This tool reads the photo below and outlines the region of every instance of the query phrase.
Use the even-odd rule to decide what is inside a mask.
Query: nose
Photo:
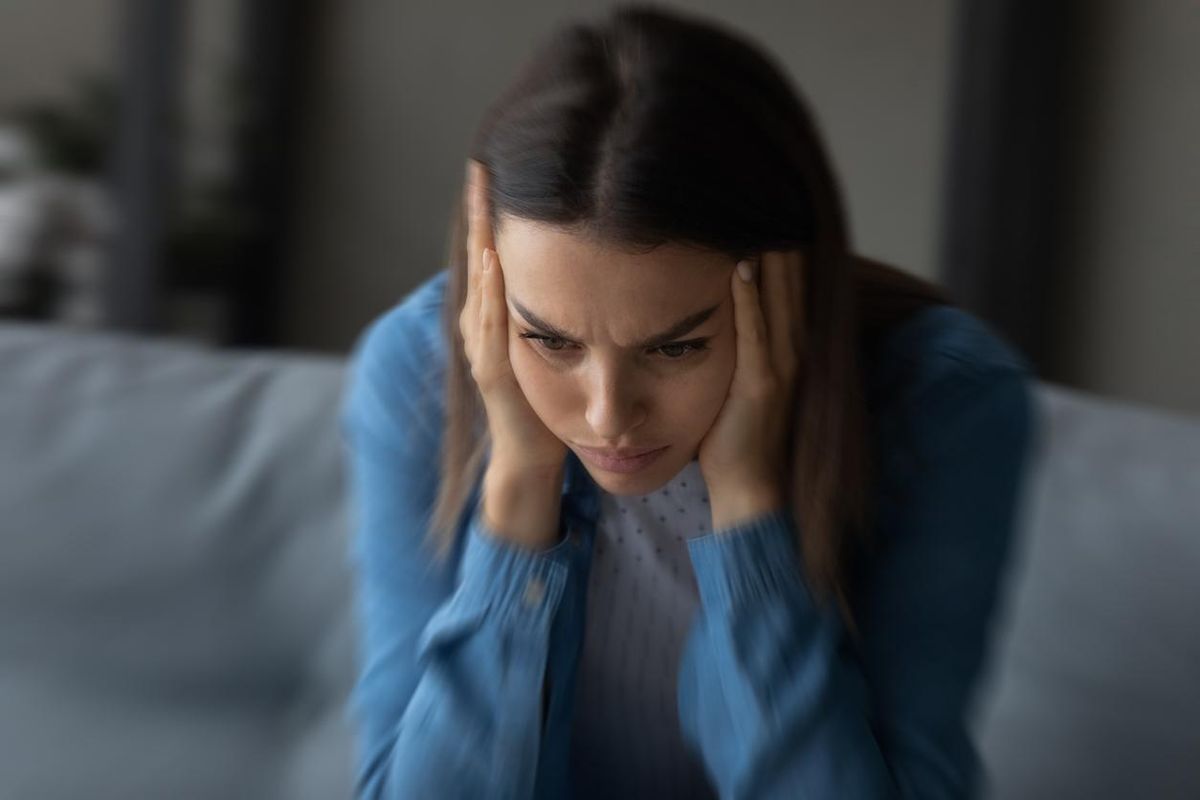
[[[637,386],[614,367],[599,366],[592,374],[589,381],[585,416],[597,440],[607,444],[614,445],[626,443],[646,418],[646,405],[639,399]]]

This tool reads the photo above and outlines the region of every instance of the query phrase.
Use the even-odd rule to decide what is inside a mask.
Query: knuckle
[[[475,380],[482,394],[489,395],[495,394],[502,384],[503,380],[503,376],[495,367],[495,365],[488,364],[486,365],[480,365],[475,375]]]
[[[485,389],[490,378],[488,371],[482,364],[475,362],[471,362],[471,373],[472,377],[479,386],[481,390]]]
[[[506,333],[506,320],[500,315],[496,313],[483,313],[481,320],[481,327],[490,335],[497,336]]]

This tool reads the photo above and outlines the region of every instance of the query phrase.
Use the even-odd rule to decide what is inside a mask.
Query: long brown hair
[[[804,248],[804,309],[806,356],[793,427],[788,485],[809,585],[822,604],[833,596],[850,631],[859,637],[848,599],[849,566],[856,544],[866,545],[872,521],[872,470],[860,349],[923,306],[950,302],[935,286],[885,264],[852,254],[840,193],[814,120],[781,69],[751,42],[732,31],[670,9],[624,4],[598,24],[570,23],[556,30],[485,114],[467,155],[487,168],[493,228],[503,214],[568,228],[612,245],[645,252],[668,241],[704,247],[736,259],[765,250]],[[447,285],[442,323],[449,346],[439,488],[429,529],[442,555],[449,550],[487,452],[486,418],[464,351],[457,320],[466,295],[466,224],[461,196],[450,225]]]

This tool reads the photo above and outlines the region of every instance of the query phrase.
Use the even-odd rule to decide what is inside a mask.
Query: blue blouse
[[[684,647],[676,686],[680,729],[721,798],[803,798],[841,800],[976,797],[985,775],[967,727],[974,689],[986,659],[1018,510],[1026,461],[1039,430],[1032,371],[1025,359],[977,318],[953,306],[926,307],[890,331],[866,359],[867,397],[876,456],[877,548],[857,562],[852,603],[864,639],[860,648],[851,644],[835,606],[815,606],[801,571],[793,515],[779,509],[687,542],[701,602]],[[356,798],[565,798],[573,796],[568,760],[574,679],[582,644],[588,568],[595,534],[599,491],[573,453],[567,452],[559,544],[541,552],[503,541],[484,526],[476,483],[447,561],[436,562],[425,538],[437,487],[446,346],[439,317],[449,272],[443,269],[370,324],[355,344],[340,419],[350,475],[355,534],[348,558],[356,572],[360,670],[348,709],[358,728]],[[549,677],[549,703],[543,707],[543,679]]]

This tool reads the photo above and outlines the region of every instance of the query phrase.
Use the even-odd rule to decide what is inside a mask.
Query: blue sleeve
[[[355,537],[349,554],[356,574],[356,612],[359,640],[359,674],[349,703],[358,731],[356,798],[429,798],[532,797],[541,736],[543,675],[546,669],[549,633],[568,575],[567,540],[539,552],[498,539],[481,521],[481,504],[473,501],[465,535],[445,562],[436,561],[425,534],[436,491],[441,418],[432,394],[422,396],[417,389],[430,380],[429,358],[421,353],[421,333],[395,312],[370,328],[355,351],[339,420],[348,461]]]
[[[919,394],[911,409],[927,469],[916,475],[897,468],[882,475],[898,499],[883,508],[875,528],[882,546],[864,571],[855,612],[864,640],[861,650],[851,645],[835,604],[816,606],[803,578],[791,510],[776,510],[688,542],[700,592],[700,613],[686,643],[679,678],[678,698],[683,736],[700,755],[721,798],[918,798],[928,800],[977,797],[982,779],[980,760],[968,733],[969,702],[987,652],[992,619],[1004,573],[1027,450],[1035,429],[1035,411],[1027,375],[1018,369],[968,370]]]

